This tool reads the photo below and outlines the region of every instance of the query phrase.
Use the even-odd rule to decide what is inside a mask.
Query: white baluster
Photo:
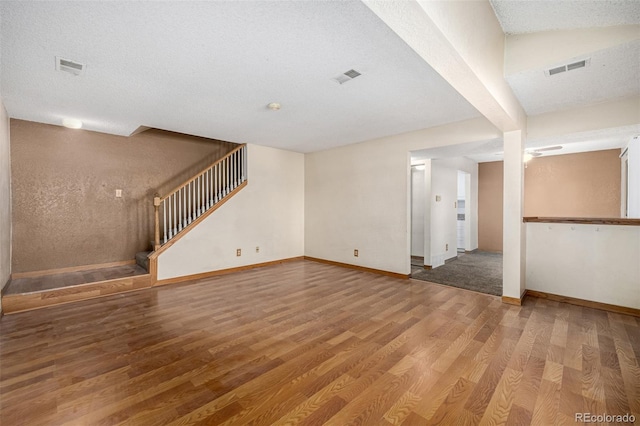
[[[200,198],[199,200],[200,192],[200,180],[198,176],[196,179],[196,217],[199,217],[201,212],[200,207]]]
[[[205,171],[205,173],[203,173],[203,214],[210,206],[208,194],[209,192],[208,171]]]
[[[169,195],[168,200],[168,214],[169,218],[168,222],[169,232],[169,238],[167,239],[171,239],[173,235],[173,225],[172,218],[171,199]]]
[[[223,160],[219,163],[220,173],[220,186],[219,190],[220,194],[219,198],[221,201],[224,197],[224,160]]]
[[[214,202],[214,198],[213,191],[214,191],[213,184],[213,167],[211,167],[208,171],[209,192],[209,205],[213,207]]]
[[[199,209],[200,214],[204,213],[205,206],[203,202],[203,198],[202,196],[204,184],[204,180],[202,179],[202,175],[199,175],[197,179],[198,179],[199,185],[198,199]]]
[[[188,225],[188,215],[187,210],[188,212],[187,197],[187,187],[186,185],[181,188],[182,194],[183,211],[182,216],[183,224],[183,228],[186,228]]]
[[[218,166],[216,163],[213,168],[213,192],[214,198],[213,202],[215,205],[218,201],[218,189],[217,191],[218,185],[218,181],[217,183],[218,175]]]
[[[217,170],[218,176],[218,182],[217,186],[218,196],[218,201],[222,199],[222,190],[221,192],[222,184],[222,163],[218,163],[217,166],[218,172]]]
[[[194,179],[192,182],[192,197],[193,207],[193,211],[192,216],[193,214],[193,219],[194,221],[197,217],[196,202],[196,187],[197,183]]]
[[[187,187],[183,186],[181,190],[182,191],[183,209],[182,218],[183,224],[183,228],[186,228],[188,225],[187,204]]]
[[[248,175],[247,162],[247,147],[246,145],[242,147],[243,151],[243,181],[247,179]]]
[[[225,158],[225,197],[230,191],[230,157]]]
[[[231,192],[234,188],[234,154],[236,153],[232,153],[229,158],[229,163],[230,167],[229,172],[230,184],[229,187]]]
[[[224,184],[225,186],[224,179],[224,160],[222,160],[219,164],[220,171],[220,175],[219,186],[220,184],[219,191],[220,195],[219,196],[219,200],[222,200],[224,197]]]
[[[241,147],[240,152],[240,183],[244,182],[244,147]]]
[[[199,178],[201,182],[200,202],[201,204],[201,213],[203,214],[206,210],[206,201],[205,197],[206,187],[206,181],[204,177],[204,174],[201,174]]]
[[[187,222],[189,225],[192,221],[191,212],[191,182],[189,182],[186,186],[186,195],[187,215]]]
[[[176,194],[177,200],[178,210],[177,214],[178,226],[178,232],[179,232],[183,229],[182,224],[182,215],[183,217],[182,210],[182,205],[180,193],[180,189],[178,189],[175,194]]]
[[[232,183],[232,187],[235,188],[237,187],[237,150],[233,155],[233,166]]]
[[[173,220],[174,218],[173,224],[174,228],[173,233],[174,237],[177,233],[177,201],[175,193],[173,195],[172,193],[173,205]]]

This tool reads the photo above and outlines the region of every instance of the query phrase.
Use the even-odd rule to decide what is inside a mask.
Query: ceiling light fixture
[[[530,153],[526,152],[523,156],[523,162],[526,163],[530,161],[533,157],[534,156]]]
[[[425,170],[426,166],[424,164],[420,164],[419,165],[415,165],[411,166],[416,168],[415,169],[420,171]]]
[[[279,103],[273,102],[267,105],[268,108],[273,111],[277,111],[281,109],[281,105]]]
[[[70,118],[66,118],[62,120],[62,125],[67,128],[74,129],[81,129],[83,124],[81,120],[77,119]]]

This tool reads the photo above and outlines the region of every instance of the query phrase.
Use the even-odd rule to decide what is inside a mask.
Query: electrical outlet
[[[354,257],[358,257],[359,256],[359,252],[358,249],[354,249]]]
[[[259,253],[260,249],[259,246],[256,246],[256,253]]]
[[[447,243],[446,245],[446,251],[450,250],[449,249],[449,247]]]
[[[115,197],[117,198],[121,198],[122,196],[122,189],[116,189],[115,192]]]
[[[241,249],[237,249],[236,254],[236,256],[241,256]]]

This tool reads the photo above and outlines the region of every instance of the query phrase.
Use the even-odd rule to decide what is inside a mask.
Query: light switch
[[[121,198],[122,196],[122,189],[116,189],[115,193],[116,198]]]
[[[436,202],[440,202],[441,201],[441,197],[440,195],[436,195]]]

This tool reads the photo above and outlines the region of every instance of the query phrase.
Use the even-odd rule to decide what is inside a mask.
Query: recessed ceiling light
[[[83,124],[81,120],[69,118],[65,118],[67,119],[63,119],[62,124],[64,127],[72,129],[81,129]]]
[[[273,102],[267,105],[268,108],[273,111],[277,111],[281,109],[281,105],[279,103]]]

